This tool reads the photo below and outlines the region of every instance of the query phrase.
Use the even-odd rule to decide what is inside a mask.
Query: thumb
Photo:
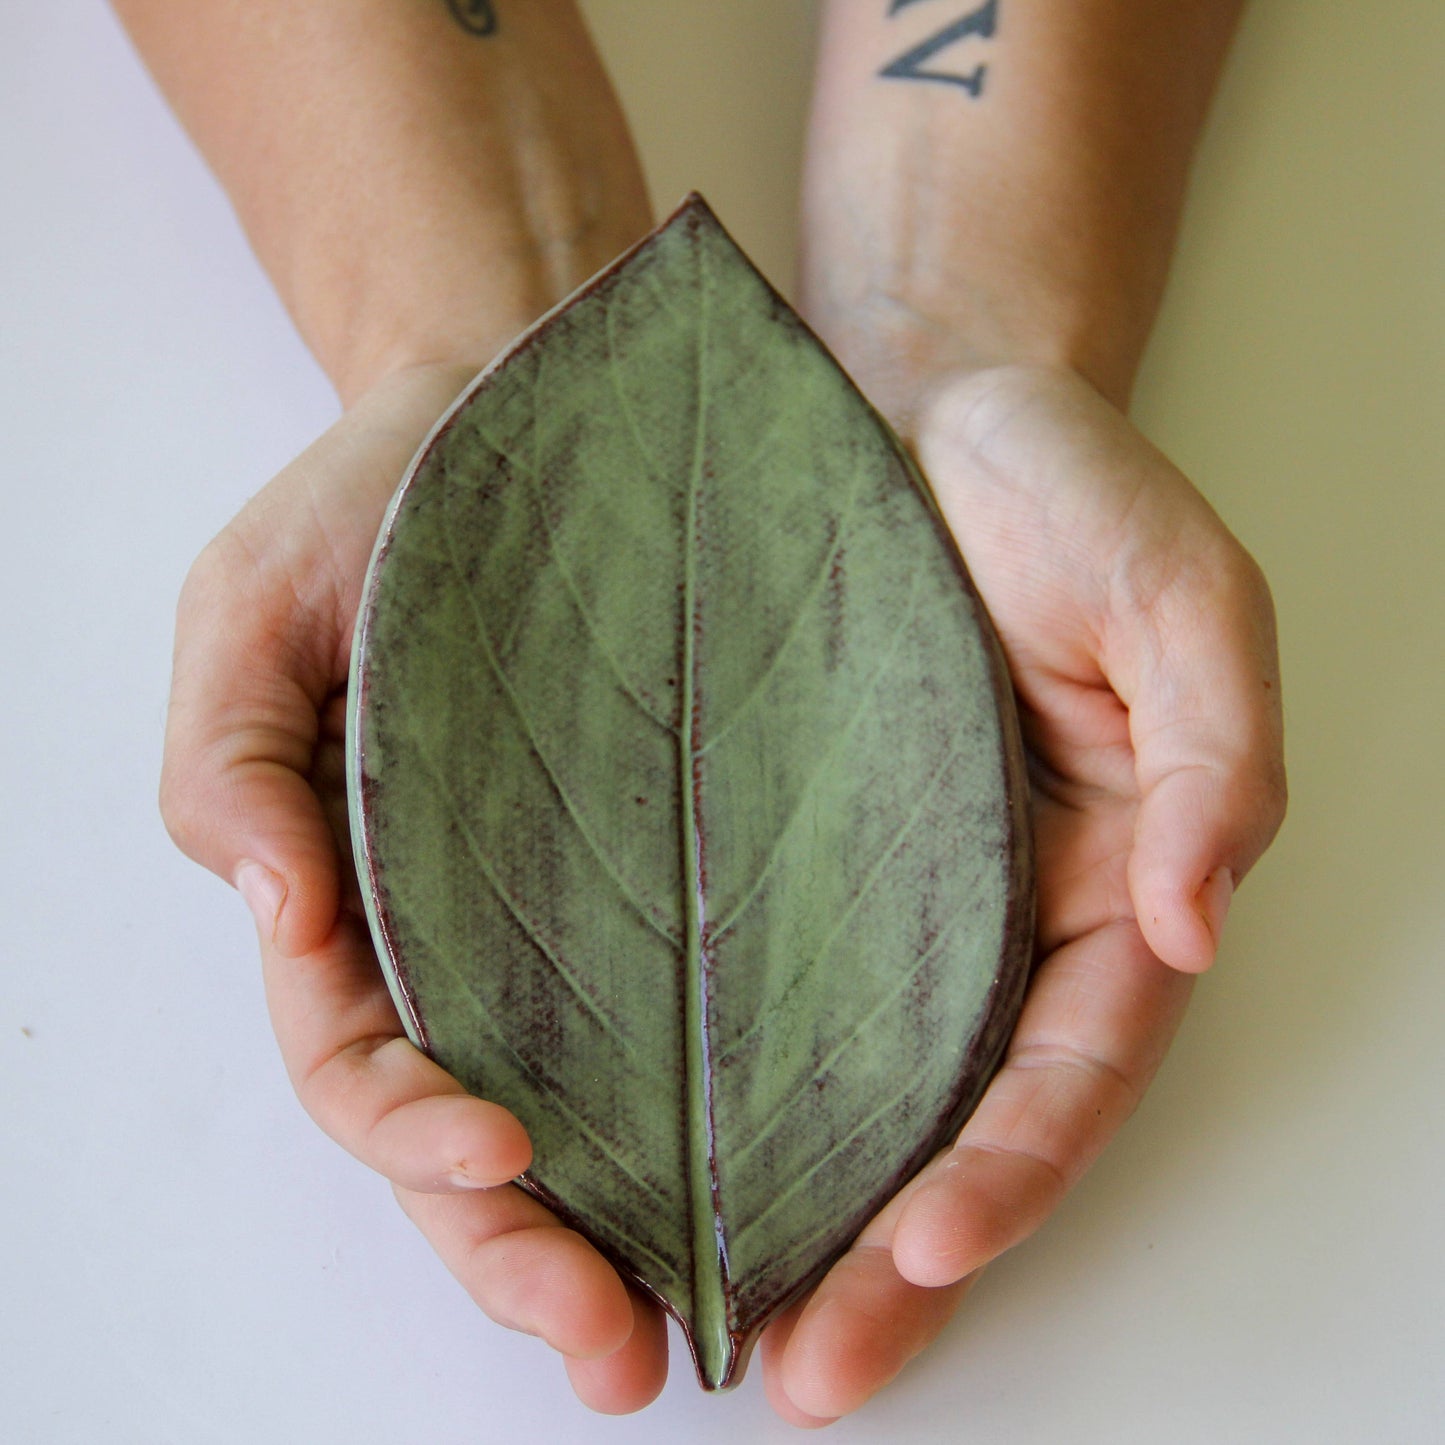
[[[335,649],[313,634],[304,650],[289,642],[287,608],[296,606],[286,588],[272,588],[252,553],[228,530],[201,555],[186,582],[178,612],[174,669],[161,787],[161,812],[173,839],[185,853],[238,888],[255,917],[259,932],[283,954],[294,957],[319,945],[334,924],[338,908],[339,870],[336,845],[320,801],[308,780],[318,737],[318,714],[331,682],[319,656]]]
[[[1262,576],[1242,548],[1214,543],[1193,548],[1196,560],[1176,571],[1164,591],[1114,610],[1109,637],[1109,678],[1127,704],[1140,798],[1128,871],[1130,893],[1144,938],[1159,958],[1186,972],[1202,971],[1214,958],[1235,885],[1265,850],[1282,822],[1286,802],[1279,686],[1272,605]]]

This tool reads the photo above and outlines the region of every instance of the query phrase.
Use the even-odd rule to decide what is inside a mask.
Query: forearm
[[[497,0],[492,6],[424,0],[115,0],[115,7],[148,65],[230,196],[246,232],[306,341],[347,402],[398,366],[437,361],[485,362],[518,331],[640,235],[650,222],[642,179],[620,111],[572,0]]]
[[[1023,360],[1070,366],[1120,405],[1125,404],[1163,291],[1192,153],[1243,0],[992,0],[826,0],[804,193],[803,299],[809,317],[886,412],[906,428],[932,379],[960,368]]]

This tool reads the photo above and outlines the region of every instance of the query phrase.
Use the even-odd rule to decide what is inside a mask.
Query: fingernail
[[[1222,866],[1209,876],[1201,887],[1197,896],[1196,905],[1217,947],[1220,941],[1232,900],[1235,885],[1232,870]]]
[[[453,1170],[447,1174],[446,1179],[453,1188],[469,1191],[478,1191],[495,1187],[491,1182],[478,1179],[461,1170]]]
[[[266,940],[274,939],[279,913],[286,897],[286,885],[282,877],[269,868],[250,860],[245,860],[238,865],[234,877],[234,884],[252,912],[257,928]]]

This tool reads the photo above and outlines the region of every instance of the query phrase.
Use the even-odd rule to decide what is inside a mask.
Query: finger
[[[791,1423],[816,1427],[859,1408],[930,1344],[952,1316],[971,1281],[963,1281],[944,1288],[924,1288],[901,1277],[888,1248],[859,1243],[840,1259],[803,1307],[789,1319],[777,1342],[770,1345],[765,1335],[765,1378],[773,1404]]]
[[[360,919],[366,916],[361,880],[353,849],[349,809],[346,751],[347,692],[344,684],[333,692],[323,706],[318,717],[318,737],[307,779],[323,810],[337,855],[340,877],[340,907]]]
[[[800,1300],[772,1320],[765,1329],[759,1345],[765,1394],[774,1411],[786,1422],[799,1428],[818,1429],[833,1423],[836,1417],[808,1414],[786,1392],[783,1376],[783,1363],[789,1343],[807,1302]]]
[[[323,810],[307,779],[317,739],[317,713],[329,688],[336,622],[295,616],[290,592],[267,575],[233,531],[216,540],[195,564],[184,588],[179,611],[161,795],[163,816],[175,841],[189,856],[234,884],[246,899],[263,937],[293,956],[319,945],[336,917],[338,890],[337,852]],[[319,650],[310,653],[294,645],[289,634],[297,624],[310,630]]]
[[[1069,944],[1047,959],[1034,979],[1005,1061],[952,1148],[932,1162],[906,1190],[892,1229],[892,1255],[903,1279],[936,1288],[962,1279],[1031,1233],[1046,1219],[1133,1110],[1163,1058],[1187,1003],[1192,980],[1153,957],[1133,923],[1114,923]]]
[[[274,942],[262,937],[263,973],[273,1025],[289,1075],[304,1107],[329,1135],[367,1165],[409,1190],[440,1191],[486,1188],[514,1178],[530,1164],[531,1145],[521,1124],[504,1107],[470,1096],[456,1080],[403,1037],[396,1011],[382,979],[364,926],[350,917],[338,923],[322,945],[300,958],[287,957]]]
[[[1253,866],[1281,825],[1286,803],[1279,678],[1272,605],[1262,576],[1247,555],[1229,540],[1210,538],[1191,548],[1192,560],[1157,592],[1146,586],[1136,601],[1120,606],[1111,679],[1128,703],[1141,799],[1128,875],[1136,915],[1153,952],[1175,967],[1199,972],[1214,958],[1235,883]]]
[[[635,1291],[628,1291],[634,1315],[632,1332],[621,1348],[608,1355],[589,1359],[568,1358],[565,1365],[572,1387],[583,1404],[602,1414],[626,1414],[642,1409],[659,1395],[665,1383],[667,1370],[667,1341],[666,1324],[661,1309]]]
[[[485,1313],[505,1327],[538,1337],[572,1360],[596,1360],[615,1355],[627,1345],[636,1326],[632,1301],[616,1272],[583,1237],[561,1225],[542,1205],[513,1186],[479,1193],[443,1195],[396,1190],[399,1202],[451,1272]],[[644,1341],[636,1358],[626,1357],[629,1370],[648,1352]]]

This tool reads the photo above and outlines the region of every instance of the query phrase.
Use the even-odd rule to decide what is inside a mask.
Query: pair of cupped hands
[[[1191,484],[1085,381],[1062,367],[1021,365],[950,375],[932,390],[907,433],[995,623],[1011,666],[1031,768],[1039,904],[1036,970],[1005,1061],[961,1135],[879,1214],[813,1292],[770,1324],[760,1344],[766,1393],[781,1416],[799,1425],[820,1424],[859,1407],[941,1331],[981,1268],[1041,1225],[1134,1108],[1167,1050],[1197,974],[1212,962],[1234,888],[1274,836],[1284,809],[1278,676],[1271,600],[1260,571]],[[539,1335],[563,1355],[573,1388],[586,1404],[608,1413],[640,1409],[661,1390],[667,1367],[664,1318],[586,1242],[510,1181],[531,1161],[526,1131],[504,1108],[474,1097],[405,1039],[359,906],[344,834],[343,722],[350,647],[364,573],[387,503],[423,435],[471,377],[471,369],[432,364],[399,369],[372,386],[323,437],[263,489],[197,559],[181,595],[162,793],[165,820],[183,850],[240,889],[257,923],[269,1008],[286,1066],[303,1105],[330,1136],[391,1181],[399,1202],[479,1306],[502,1325]]]

